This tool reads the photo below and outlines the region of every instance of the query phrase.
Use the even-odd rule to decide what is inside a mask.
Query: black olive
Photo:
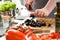
[[[30,22],[29,25],[32,26],[33,26],[33,22]]]
[[[33,23],[31,22],[28,24],[31,25]]]
[[[32,18],[31,21],[31,22],[35,22]]]
[[[41,22],[41,26],[46,26],[46,23],[45,22]]]
[[[36,25],[37,24],[33,23],[33,27],[36,27]]]
[[[27,25],[25,26],[29,26],[29,22],[24,23]]]
[[[24,25],[24,23],[21,24]]]
[[[48,24],[49,28],[51,25],[52,24]]]
[[[38,23],[37,26],[40,27],[42,26],[41,23]]]
[[[36,22],[35,25],[38,26],[38,22]]]
[[[34,27],[32,26],[34,25],[30,24],[31,27]]]
[[[38,22],[38,20],[35,21]]]
[[[29,26],[29,24],[26,24],[26,26]]]
[[[31,19],[31,22],[29,24],[30,26],[35,27],[36,27],[36,22],[35,21]]]
[[[30,22],[32,21],[28,19],[24,22],[27,23],[25,22]]]

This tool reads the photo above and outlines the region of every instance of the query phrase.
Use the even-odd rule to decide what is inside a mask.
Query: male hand
[[[30,7],[34,5],[34,0],[24,0],[24,3],[27,9],[30,10],[32,8]]]
[[[37,17],[45,17],[49,16],[50,12],[46,9],[42,8],[44,9],[38,9],[34,11],[36,12],[32,12],[31,15],[33,15]]]

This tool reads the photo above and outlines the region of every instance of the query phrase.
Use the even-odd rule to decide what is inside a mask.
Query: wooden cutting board
[[[44,22],[42,21],[46,22],[46,26],[38,27],[31,27],[31,28],[34,33],[40,33],[44,32],[48,33],[52,30],[50,29],[54,29],[55,27],[55,18],[37,18],[35,19],[39,21],[37,22]],[[48,23],[52,24],[51,25],[49,28]]]

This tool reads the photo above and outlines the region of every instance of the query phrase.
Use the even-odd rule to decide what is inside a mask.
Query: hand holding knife
[[[32,10],[32,6],[34,5],[34,0],[25,0],[25,2],[24,2],[26,7],[28,10]]]

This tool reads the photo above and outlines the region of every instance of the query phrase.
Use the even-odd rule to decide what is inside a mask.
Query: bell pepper
[[[37,34],[34,34],[30,28],[29,26],[25,32],[25,34],[28,38],[31,37],[30,40],[38,40],[38,39],[36,35]]]
[[[27,40],[25,38],[25,34],[24,33],[14,29],[9,29],[7,33],[6,34],[6,40]]]
[[[53,32],[49,34],[49,37],[53,39],[58,38],[59,38],[59,36],[60,34],[55,32]]]
[[[37,36],[34,34],[33,34],[29,37],[31,37],[31,40],[39,40]]]
[[[37,34],[34,34],[30,28],[29,26],[25,32],[24,30],[21,26],[20,28],[10,28],[6,34],[6,40],[28,40],[30,37],[30,40],[41,40],[35,35]],[[28,39],[26,37],[27,35]],[[20,29],[21,31],[19,31]],[[23,30],[24,31],[22,31],[22,30]]]

